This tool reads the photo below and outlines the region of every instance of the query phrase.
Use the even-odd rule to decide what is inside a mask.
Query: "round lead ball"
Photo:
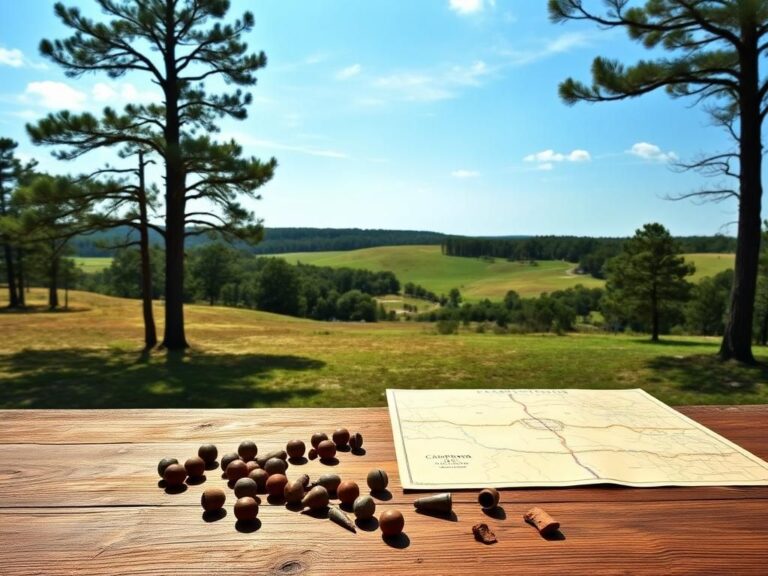
[[[253,441],[247,440],[242,442],[241,442],[238,448],[238,453],[241,458],[246,462],[252,460],[256,457],[258,451],[257,446]]]
[[[369,472],[367,476],[367,484],[372,492],[380,492],[386,489],[388,485],[388,475],[384,470],[378,469],[374,469]]]
[[[250,497],[244,497],[237,500],[234,506],[234,514],[238,520],[251,521],[257,517],[259,509],[258,504],[254,498]]]
[[[163,474],[163,478],[167,486],[172,487],[177,487],[183,484],[187,476],[185,468],[179,464],[171,464],[166,467]]]
[[[284,493],[284,489],[288,481],[287,477],[282,474],[273,474],[268,477],[265,486],[267,494],[273,497],[283,497]]]
[[[317,453],[321,460],[329,460],[335,457],[336,453],[336,445],[330,440],[323,440],[318,444],[317,448]]]
[[[353,452],[357,452],[362,449],[363,441],[363,436],[359,432],[355,432],[357,433],[352,434],[349,440],[349,445]]]
[[[342,481],[338,486],[336,490],[337,496],[341,503],[350,505],[353,504],[360,494],[359,485],[353,481]]]
[[[332,436],[332,440],[336,446],[340,448],[347,446],[350,439],[350,435],[349,431],[345,428],[339,428],[333,432]]]
[[[356,498],[353,505],[353,511],[356,517],[361,520],[366,520],[372,518],[376,509],[376,504],[372,497],[364,495]]]
[[[229,453],[222,456],[220,464],[223,471],[225,471],[231,462],[235,461],[240,459],[240,456],[236,453]]]
[[[286,461],[279,458],[271,458],[264,464],[264,469],[270,476],[276,474],[283,474],[286,472],[288,465]]]
[[[381,514],[379,518],[379,526],[383,535],[386,536],[394,536],[400,534],[404,527],[404,517],[398,510],[388,509]]]
[[[203,493],[201,497],[201,504],[204,510],[208,512],[216,511],[222,508],[226,500],[226,495],[224,491],[218,488],[208,488]]]
[[[321,441],[328,440],[327,433],[322,432],[316,432],[311,437],[311,443],[316,450]]]
[[[255,469],[248,474],[248,477],[256,482],[257,486],[257,493],[266,493],[266,482],[269,476],[265,470],[261,469]]]
[[[234,493],[237,498],[248,497],[256,498],[258,487],[256,481],[248,477],[244,477],[236,480],[234,487]]]
[[[226,471],[227,479],[233,483],[242,478],[247,476],[248,472],[246,464],[244,461],[237,459],[239,460],[234,460],[227,466]]]
[[[206,444],[199,447],[198,454],[199,457],[202,458],[206,465],[209,466],[213,464],[216,460],[218,456],[218,451],[216,446],[212,444]]]
[[[158,464],[157,470],[160,477],[163,477],[165,472],[166,468],[172,464],[179,464],[178,460],[175,458],[162,458]]]
[[[205,469],[206,467],[205,462],[202,458],[198,457],[194,457],[186,460],[184,466],[187,473],[190,478],[198,478],[202,477],[205,473]]]
[[[305,443],[301,440],[292,440],[287,443],[286,448],[287,455],[291,458],[300,458],[304,455],[306,448]]]

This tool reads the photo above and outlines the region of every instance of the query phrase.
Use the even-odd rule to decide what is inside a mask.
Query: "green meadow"
[[[479,334],[463,326],[458,335],[438,335],[433,325],[408,322],[353,323],[318,322],[241,309],[192,305],[186,307],[187,334],[192,347],[186,354],[142,353],[142,325],[139,301],[72,291],[69,311],[45,312],[45,291],[34,289],[29,297],[34,309],[24,313],[4,311],[0,314],[0,329],[5,336],[0,352],[0,408],[253,407],[284,406],[384,406],[386,388],[642,388],[669,404],[731,404],[768,402],[768,365],[748,367],[717,361],[718,338],[665,337],[660,344],[651,344],[647,336],[598,334],[540,335],[513,335]],[[768,362],[768,349],[755,348],[758,359]],[[162,332],[162,305],[157,303],[155,313]]]

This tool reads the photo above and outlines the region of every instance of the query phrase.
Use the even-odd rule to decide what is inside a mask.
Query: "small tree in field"
[[[736,144],[736,150],[709,156],[686,166],[711,175],[718,174],[738,179],[738,190],[726,186],[685,194],[718,200],[735,196],[739,204],[738,233],[734,275],[727,321],[720,351],[721,358],[753,363],[752,331],[761,229],[762,173],[762,125],[768,110],[768,79],[760,74],[760,64],[768,53],[768,2],[760,0],[647,0],[642,7],[624,0],[603,0],[604,10],[590,8],[600,3],[586,0],[548,0],[551,19],[557,23],[570,20],[594,22],[604,29],[625,29],[630,37],[650,49],[667,51],[669,56],[640,61],[635,65],[626,67],[618,61],[600,57],[593,61],[591,86],[569,78],[560,85],[560,94],[566,103],[614,101],[638,96],[663,88],[673,97],[691,96],[697,104],[705,102],[713,119],[727,129]]]
[[[241,203],[241,198],[259,198],[255,191],[272,177],[276,160],[263,163],[253,157],[245,158],[237,142],[215,142],[208,134],[216,132],[219,118],[245,119],[252,96],[238,88],[226,94],[208,94],[204,85],[207,80],[222,79],[226,84],[244,87],[256,84],[255,72],[266,65],[265,53],[249,53],[248,46],[241,38],[253,28],[254,18],[250,11],[230,24],[221,24],[231,6],[228,0],[95,0],[109,20],[102,24],[84,16],[78,8],[67,8],[58,2],[54,7],[58,18],[75,33],[65,40],[41,41],[41,53],[64,68],[68,76],[77,77],[90,72],[103,72],[113,79],[132,71],[145,77],[161,88],[162,102],[128,106],[122,116],[107,107],[99,120],[90,114],[75,115],[63,111],[27,128],[36,143],[65,146],[59,157],[72,159],[98,147],[129,144],[157,154],[164,161],[166,269],[164,346],[171,351],[187,348],[184,324],[184,237],[214,228],[226,236],[255,241],[261,238],[261,224]]]
[[[651,338],[654,342],[658,341],[662,316],[671,304],[686,301],[692,286],[685,278],[695,272],[694,264],[686,263],[671,235],[661,224],[651,223],[636,231],[635,236],[626,242],[620,255],[610,260],[607,265],[606,301],[621,310],[624,316],[638,319],[651,326]]]

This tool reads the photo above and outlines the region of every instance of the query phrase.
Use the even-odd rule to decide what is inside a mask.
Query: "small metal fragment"
[[[340,509],[336,507],[331,507],[329,511],[329,517],[332,521],[349,530],[353,532],[356,532],[355,526],[352,520]]]
[[[349,440],[349,445],[353,452],[361,451],[363,443],[363,436],[359,432],[355,432],[357,433],[352,434]]]
[[[483,523],[478,523],[472,527],[472,529],[475,539],[485,544],[490,544],[497,543],[498,541],[494,533],[490,529],[487,524]]]
[[[336,494],[337,489],[341,482],[340,476],[336,474],[322,474],[310,487],[318,486],[322,486],[331,494]]]
[[[538,507],[534,507],[527,511],[523,516],[525,521],[536,527],[540,534],[546,537],[555,534],[560,529],[560,523],[555,520],[547,513],[542,509]]]

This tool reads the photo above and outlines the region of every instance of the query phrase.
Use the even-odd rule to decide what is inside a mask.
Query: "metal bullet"
[[[336,507],[331,507],[329,511],[329,517],[332,521],[349,530],[353,532],[356,532],[355,526],[352,520],[340,509]]]
[[[452,510],[452,493],[442,493],[435,495],[421,498],[414,501],[415,508],[420,511],[429,513],[450,514]]]

